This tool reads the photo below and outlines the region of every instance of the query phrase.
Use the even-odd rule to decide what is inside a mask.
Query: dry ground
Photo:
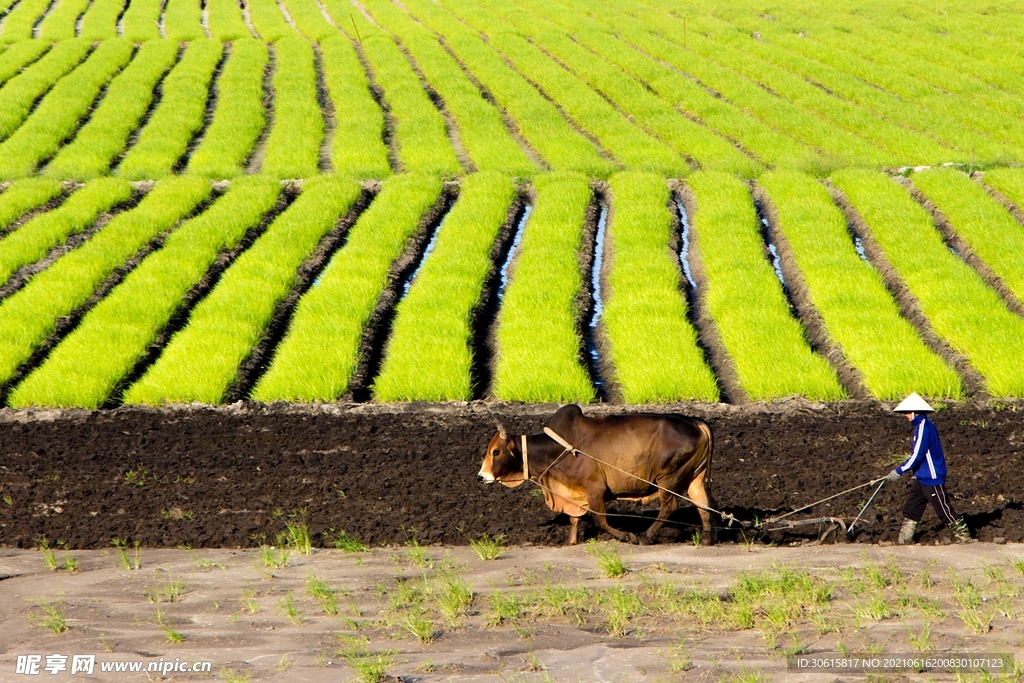
[[[281,549],[140,549],[138,569],[125,569],[117,550],[56,550],[52,558],[60,568],[69,557],[78,570],[50,569],[40,550],[0,549],[0,681],[55,680],[158,681],[156,673],[18,676],[15,667],[18,654],[97,654],[97,661],[209,660],[212,674],[169,674],[168,680],[357,681],[381,661],[390,681],[643,681],[864,680],[864,676],[787,673],[785,655],[796,651],[1024,653],[1024,544],[922,545],[906,548],[883,545],[806,545],[787,547],[735,544],[706,548],[679,543],[642,547],[597,543],[573,547],[512,546],[495,560],[481,560],[472,548],[410,545],[347,553],[340,550],[291,551],[281,567]],[[872,680],[956,680],[955,674],[906,672]],[[318,598],[310,595],[311,576],[331,587]],[[611,579],[603,568],[614,570],[618,559],[627,573]],[[468,606],[458,598],[465,588],[473,594]]]

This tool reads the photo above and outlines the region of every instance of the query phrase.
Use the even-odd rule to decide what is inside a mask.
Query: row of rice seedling
[[[1017,168],[1004,168],[1000,169],[992,169],[985,172],[983,180],[985,184],[1000,193],[1018,208],[1024,209],[1024,170]]]
[[[206,36],[202,26],[202,10],[200,4],[197,0],[167,0],[164,7],[163,18],[164,31],[167,37],[179,41],[193,41],[201,39]]]
[[[773,172],[761,176],[759,182],[769,195],[778,218],[774,226],[787,240],[796,265],[806,283],[810,300],[820,314],[829,335],[860,374],[868,391],[879,400],[895,400],[913,391],[927,396],[959,398],[964,391],[958,375],[927,347],[907,320],[903,318],[877,271],[864,259],[858,256],[844,217],[825,188],[810,176],[793,172]]]
[[[128,67],[110,83],[106,94],[88,121],[77,134],[72,142],[61,149],[45,168],[46,175],[57,178],[89,179],[106,173],[113,159],[123,150],[130,135],[136,128],[150,106],[155,86],[174,63],[180,49],[175,41],[155,40],[143,44]]]
[[[881,173],[847,170],[832,175],[833,183],[844,193],[863,219],[891,263],[917,300],[936,333],[947,341],[953,349],[964,355],[985,379],[987,391],[994,396],[1024,396],[1024,368],[1018,360],[1024,356],[1024,321],[1009,311],[995,292],[984,285],[979,275],[948,250],[927,212],[914,201],[908,191]]]
[[[528,175],[538,169],[508,133],[497,109],[483,98],[479,90],[462,70],[452,56],[446,52],[431,33],[390,3],[375,1],[365,5],[378,22],[395,35],[408,51],[429,85],[440,95],[458,127],[460,140],[475,167],[481,170],[495,170],[516,175]]]
[[[33,30],[36,24],[46,11],[52,0],[22,0],[10,12],[4,20],[0,34],[0,42],[7,43],[12,43],[33,38]]]
[[[985,135],[961,125],[944,115],[912,102],[906,101],[835,67],[804,56],[791,48],[790,43],[803,40],[787,31],[773,32],[771,43],[744,40],[741,48],[757,55],[804,78],[811,79],[841,97],[877,113],[898,124],[927,134],[939,142],[960,151],[959,158],[965,159],[974,151],[979,158],[996,159],[1015,152]],[[735,29],[738,24],[751,31],[760,26],[760,22],[755,22],[745,13],[729,19],[735,23],[721,26],[715,37],[730,38],[737,42],[743,38]],[[703,16],[702,23],[714,21],[711,16]],[[952,157],[948,155],[942,159],[947,160]]]
[[[605,249],[610,263],[606,276],[608,287],[602,321],[606,334],[609,358],[624,399],[631,404],[685,400],[716,401],[719,395],[715,379],[698,348],[696,332],[686,319],[686,307],[680,289],[680,273],[669,247],[673,221],[668,207],[669,191],[663,178],[653,173],[629,171],[611,177],[612,212]]]
[[[16,75],[41,56],[50,48],[49,44],[43,41],[34,40],[17,43],[0,52],[0,86]]]
[[[85,58],[92,48],[88,41],[81,39],[73,39],[56,44],[45,56],[5,83],[0,92],[0,140],[5,139],[19,127],[40,96],[49,90],[56,82]]]
[[[379,30],[375,30],[369,35],[364,35],[360,44],[374,79],[381,88],[394,126],[392,142],[395,147],[401,169],[405,171],[454,175],[463,171],[449,139],[444,119],[423,88],[421,82],[396,44]],[[361,31],[368,32],[370,24],[360,17],[365,24]]]
[[[814,353],[808,345],[801,325],[792,315],[783,289],[765,255],[757,217],[747,188],[735,177],[719,172],[703,172],[694,175],[687,182],[695,197],[696,213],[691,218],[697,249],[706,276],[701,297],[709,315],[714,319],[723,345],[734,362],[739,383],[751,399],[761,401],[797,394],[817,400],[837,400],[845,397],[845,392],[825,358]]]
[[[374,396],[381,401],[425,400],[429,401],[472,400],[476,388],[472,385],[473,341],[472,317],[486,279],[492,268],[490,253],[516,195],[515,187],[507,176],[491,171],[469,175],[463,180],[458,201],[439,229],[434,248],[412,282],[407,295],[399,302],[380,373],[373,385]]]
[[[125,0],[93,0],[82,18],[80,36],[90,40],[103,40],[118,37],[117,22],[125,7]]]
[[[538,15],[508,4],[491,1],[484,3],[488,8],[500,13],[522,33],[544,48],[550,54],[654,136],[679,155],[693,160],[702,167],[732,172],[749,177],[757,174],[763,166],[735,148],[731,142],[677,112],[672,104],[650,90],[615,65],[596,58],[594,54],[566,35],[563,29]]]
[[[85,230],[94,223],[101,214],[128,200],[132,193],[132,188],[126,181],[110,178],[102,178],[93,181],[75,193],[57,209],[37,216],[0,241],[0,283],[5,282],[19,268],[42,259],[50,249],[63,243],[70,237]]]
[[[289,26],[275,0],[247,0],[246,4],[250,16],[250,20],[258,35],[263,41],[274,42],[285,36],[293,36],[297,34],[295,29]]]
[[[131,0],[122,18],[123,37],[134,42],[153,40],[160,38],[159,21],[163,6],[163,0]]]
[[[168,236],[162,248],[149,256],[83,318],[79,326],[58,345],[40,367],[29,375],[10,395],[10,406],[45,406],[99,408],[115,392],[173,316],[190,290],[200,281],[221,252],[233,248],[275,204],[282,188],[276,180],[257,176],[249,176],[235,181],[228,192],[201,215],[188,221]]]
[[[530,175],[538,169],[505,128],[500,112],[483,98],[479,90],[461,69],[456,61],[440,45],[430,32],[414,22],[393,4],[384,0],[371,0],[363,4],[379,23],[396,35],[412,56],[429,85],[440,95],[458,127],[460,140],[475,167],[480,170],[494,170],[518,176]]]
[[[346,244],[333,257],[319,279],[299,302],[289,329],[279,346],[269,367],[252,392],[252,399],[267,402],[282,400],[308,402],[336,400],[346,392],[358,366],[361,337],[386,286],[392,263],[401,255],[420,226],[422,217],[435,205],[442,189],[441,181],[435,176],[408,174],[389,177],[375,201],[350,230]]]
[[[350,41],[340,34],[326,39],[320,43],[323,79],[334,108],[334,132],[331,145],[331,163],[335,172],[357,178],[384,178],[390,173],[388,151],[382,140],[385,127],[383,112],[371,95],[366,73]]]
[[[595,391],[587,370],[581,362],[582,341],[579,334],[578,320],[584,313],[576,306],[583,287],[579,261],[587,212],[593,198],[585,176],[565,173],[540,174],[533,178],[534,207],[525,226],[520,247],[508,275],[508,282],[498,313],[492,394],[499,399],[526,402],[588,403],[594,399]]]
[[[316,42],[337,34],[337,29],[330,25],[324,17],[316,0],[283,0],[284,6],[295,25],[303,35],[312,41]]]
[[[312,46],[301,37],[279,39],[274,45],[276,70],[273,77],[274,97],[272,126],[267,140],[261,172],[281,178],[300,178],[312,176],[318,172],[324,135],[324,120],[318,99],[315,59]]]
[[[1024,227],[1017,222],[1008,211],[966,175],[952,168],[935,168],[912,174],[913,183],[942,213],[959,236],[969,245],[971,249],[1007,286],[1020,302],[1024,302]]]
[[[173,338],[161,356],[148,372],[125,393],[124,402],[150,404],[199,402],[214,404],[223,402],[226,392],[237,379],[238,369],[267,332],[278,305],[286,298],[296,282],[296,271],[313,252],[324,235],[330,232],[359,196],[360,188],[354,181],[331,176],[320,176],[304,183],[301,196],[271,224],[265,233],[225,271],[214,290],[191,311],[188,325]]]
[[[42,21],[38,29],[38,37],[45,41],[53,42],[75,37],[77,20],[89,6],[89,0],[58,0],[56,6],[51,9]]]
[[[43,178],[29,178],[14,182],[0,194],[0,234],[27,212],[43,205],[59,196],[63,190],[62,186],[56,181]]]
[[[402,3],[415,17],[443,37],[448,47],[490,94],[512,120],[528,143],[553,170],[577,171],[594,177],[605,177],[617,167],[614,163],[602,157],[598,149],[563,117],[555,106],[534,89],[524,77],[506,64],[502,58],[475,32],[470,31],[453,16],[429,0],[411,0]]]
[[[116,216],[87,242],[79,248],[61,257],[48,268],[38,274],[22,289],[0,304],[0,385],[8,383],[19,369],[54,332],[61,318],[71,315],[88,301],[107,278],[148,243],[190,213],[197,205],[208,197],[212,189],[208,181],[192,177],[181,177],[158,182],[136,208]]]
[[[264,102],[264,73],[269,61],[267,44],[252,38],[236,40],[232,43],[229,56],[216,84],[216,106],[212,120],[197,148],[190,157],[187,171],[214,178],[228,178],[244,173],[246,163],[267,123]]]
[[[833,166],[852,165],[865,166],[895,165],[899,161],[890,153],[851,133],[836,135],[835,127],[815,115],[772,93],[756,80],[746,77],[714,59],[683,47],[672,39],[679,40],[680,31],[675,27],[668,31],[671,22],[653,13],[649,16],[620,0],[604,0],[615,12],[602,15],[609,26],[617,26],[619,33],[638,48],[668,63],[701,82],[760,120],[823,152],[826,157],[825,162]]]
[[[491,15],[468,1],[460,0],[446,0],[446,5],[489,38],[492,46],[510,60],[520,72],[526,75],[554,100],[572,120],[595,137],[610,154],[628,167],[655,171],[669,175],[682,176],[690,171],[684,159],[645,132],[592,89],[581,79],[545,55],[539,48],[520,36],[495,23]]]
[[[16,178],[33,174],[39,163],[55,154],[63,142],[78,129],[80,121],[89,111],[94,101],[106,83],[131,60],[135,47],[124,39],[113,39],[103,42],[83,64],[57,83],[43,99],[27,121],[0,145],[0,178]]]
[[[146,179],[159,178],[170,174],[185,152],[191,139],[203,127],[211,79],[222,55],[222,43],[211,39],[202,39],[191,43],[178,63],[162,82],[162,99],[143,129],[135,145],[129,149],[116,173],[130,179]]]
[[[222,41],[232,41],[242,38],[249,38],[253,36],[245,24],[239,2],[235,0],[206,0],[205,7],[208,13],[208,26],[211,36]]]

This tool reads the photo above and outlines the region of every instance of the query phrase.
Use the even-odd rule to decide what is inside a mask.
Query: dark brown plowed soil
[[[151,546],[235,547],[273,540],[293,515],[308,522],[318,544],[326,544],[328,529],[341,530],[372,544],[403,542],[414,536],[422,543],[460,544],[483,533],[504,534],[507,543],[564,543],[568,519],[551,513],[529,485],[514,489],[478,484],[476,476],[484,448],[499,417],[512,433],[537,432],[555,407],[474,403],[451,405],[334,405],[315,407],[241,405],[225,408],[123,409],[100,411],[0,411],[0,545],[30,547],[40,535],[76,548],[106,548],[114,537]],[[712,493],[719,506],[743,519],[767,518],[884,475],[910,446],[909,424],[886,407],[869,401],[822,405],[795,401],[776,405],[726,406],[689,405],[660,408],[705,417],[715,429]],[[948,407],[933,416],[945,444],[951,474],[948,487],[955,505],[981,540],[1024,541],[1024,403]],[[907,478],[881,491],[857,541],[893,540],[901,522],[900,508],[909,484]],[[795,516],[856,515],[871,489],[861,490]],[[686,507],[659,538],[662,542],[689,541],[697,514]],[[920,542],[946,541],[949,537],[929,510],[920,528]],[[815,539],[815,528],[800,534],[768,536],[776,542]],[[654,514],[631,503],[619,503],[613,512]],[[647,520],[611,519],[621,527],[646,526]],[[734,529],[719,532],[720,541],[743,541]],[[602,406],[586,412],[625,411],[631,408]],[[586,538],[597,533],[587,525]]]

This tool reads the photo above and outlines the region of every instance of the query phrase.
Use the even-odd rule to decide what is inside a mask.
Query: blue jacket
[[[942,448],[937,431],[933,423],[924,415],[919,414],[913,418],[913,442],[911,454],[906,461],[895,469],[901,475],[909,471],[913,472],[914,477],[922,484],[930,486],[944,485],[946,478],[946,465]]]

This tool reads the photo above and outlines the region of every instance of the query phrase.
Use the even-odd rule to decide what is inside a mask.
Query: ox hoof
[[[626,533],[620,540],[625,543],[636,545],[640,543],[639,539],[635,534],[631,533]]]
[[[650,545],[654,542],[649,538],[645,535],[643,535],[638,538],[639,545],[644,546]]]

